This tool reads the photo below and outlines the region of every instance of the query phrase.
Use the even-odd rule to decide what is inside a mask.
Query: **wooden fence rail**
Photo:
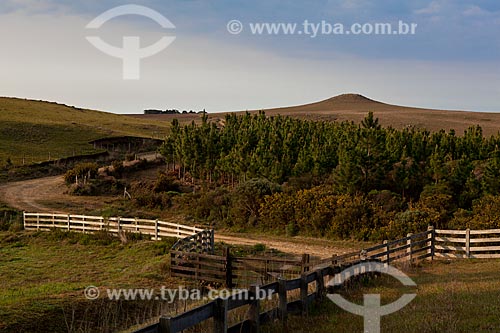
[[[203,253],[170,250],[171,259],[170,268],[170,273],[172,277],[180,277],[219,284],[229,288],[236,287],[247,287],[254,284],[264,284],[271,281],[275,281],[279,278],[287,278],[296,277],[310,270],[315,265],[309,261],[310,255],[304,254],[301,259],[271,258],[241,257],[232,255],[229,248],[225,248],[224,255],[215,255]]]
[[[358,251],[342,255],[335,255],[329,258],[318,260],[311,260],[309,254],[304,254],[301,259],[237,257],[231,255],[228,248],[223,256],[185,251],[178,251],[174,250],[170,251],[171,259],[170,272],[172,277],[180,277],[221,284],[229,288],[236,286],[241,287],[247,287],[253,284],[263,284],[283,278],[296,278],[306,272],[333,265],[340,265],[365,260],[376,260],[389,264],[399,260],[412,261],[432,257],[433,229],[403,238]]]
[[[476,230],[472,230],[468,229],[464,230],[439,230],[435,230],[435,244],[434,248],[436,257],[451,258],[487,258],[500,258],[500,229]]]
[[[218,298],[206,304],[174,317],[162,317],[158,324],[146,328],[143,332],[173,333],[180,332],[209,319],[213,318],[213,332],[258,332],[260,325],[278,319],[285,323],[288,314],[305,314],[311,303],[321,300],[325,293],[325,279],[341,271],[341,267],[328,266],[317,270],[302,274],[299,278],[288,280],[283,279],[258,287],[253,285],[250,289],[241,291],[226,298]],[[228,319],[228,312],[248,305],[247,318],[239,323],[229,326]],[[260,304],[264,295],[266,299],[274,295],[278,296],[277,306],[264,312],[260,312]],[[300,291],[300,299],[292,301],[289,298],[289,293],[296,290]]]
[[[213,254],[214,248],[214,229],[200,231],[190,236],[185,237],[178,240],[172,247],[172,251],[178,251],[194,253],[206,253]]]
[[[203,231],[201,228],[157,220],[153,220],[134,218],[93,216],[64,214],[28,213],[24,212],[24,229],[29,230],[51,230],[55,228],[63,229],[68,231],[85,232],[94,232],[104,230],[110,233],[117,235],[121,233],[140,233],[144,235],[149,235],[154,240],[159,240],[163,237],[185,238]]]
[[[174,317],[161,317],[159,323],[146,328],[140,332],[175,333],[188,329],[209,319],[213,319],[213,331],[217,333],[238,332],[258,332],[261,324],[278,319],[285,325],[288,314],[305,314],[312,302],[322,299],[325,293],[325,278],[334,276],[345,268],[363,261],[377,261],[389,264],[398,261],[414,261],[433,257],[434,235],[434,230],[431,226],[427,231],[397,240],[388,242],[355,252],[311,262],[302,260],[281,259],[282,264],[295,265],[300,268],[296,278],[285,280],[281,275],[277,275],[277,280],[259,287],[254,286],[239,292],[246,294],[245,298],[237,294],[225,299],[219,298],[201,306]],[[228,251],[222,256],[182,252],[172,252],[171,257],[171,268],[175,276],[216,281],[224,284],[228,287],[232,287],[234,279],[238,279],[238,269],[259,271],[258,267],[264,267],[271,258],[232,258]],[[278,306],[260,313],[260,300],[256,297],[257,293],[256,288],[268,295],[278,295]],[[245,320],[232,326],[228,326],[228,312],[243,306],[250,306]],[[300,299],[290,301],[288,293],[295,290],[299,290]]]

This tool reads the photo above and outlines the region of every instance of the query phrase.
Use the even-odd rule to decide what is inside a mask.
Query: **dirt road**
[[[275,236],[261,235],[257,235],[225,233],[222,234],[216,231],[215,236],[215,240],[218,242],[224,242],[230,244],[246,245],[265,244],[268,249],[272,248],[287,253],[295,255],[301,255],[306,253],[316,257],[323,258],[331,257],[335,254],[343,254],[356,251],[366,246],[367,245],[355,242],[332,241],[321,239],[302,237],[298,237],[288,238]]]
[[[30,212],[53,212],[54,210],[38,202],[41,201],[45,201],[55,197],[61,197],[66,189],[64,183],[63,176],[52,176],[54,177],[49,177],[17,182],[12,182],[0,185],[0,201],[1,201],[16,209],[23,210]]]
[[[36,212],[59,213],[66,214],[79,212],[83,210],[93,210],[101,208],[109,204],[118,199],[117,197],[80,197],[67,194],[68,189],[62,175],[22,181],[0,184],[0,201],[14,208],[28,212]]]
[[[44,178],[0,184],[0,200],[12,207],[29,212],[72,213],[83,208],[93,210],[103,206],[117,199],[116,197],[77,197],[66,194],[67,189],[62,175]],[[300,237],[289,238],[266,235],[259,235],[228,233],[221,233],[216,231],[216,241],[230,244],[253,245],[260,243],[265,244],[267,248],[273,248],[283,252],[298,255],[305,253],[322,258],[330,257],[334,254],[340,254],[354,251],[363,247],[363,243],[343,242],[336,242],[320,239]]]

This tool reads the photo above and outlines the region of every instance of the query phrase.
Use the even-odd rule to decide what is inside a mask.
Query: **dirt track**
[[[48,177],[30,180],[0,184],[0,202],[3,202],[14,208],[28,212],[67,213],[74,213],[76,208],[80,210],[83,206],[88,209],[96,209],[102,207],[116,199],[115,197],[86,197],[84,198],[70,195],[66,193],[68,189],[65,184],[63,176]]]
[[[38,202],[41,200],[45,201],[55,197],[61,198],[65,190],[63,175],[43,178],[9,183],[0,185],[0,201],[4,202],[12,207],[20,210],[36,212],[52,212],[55,211]]]
[[[31,180],[7,183],[0,185],[0,201],[4,202],[14,208],[30,212],[73,213],[71,207],[82,207],[95,209],[116,198],[108,197],[86,197],[84,199],[66,194],[67,188],[64,182],[63,176],[55,176]],[[221,234],[216,231],[216,241],[223,242],[230,244],[249,245],[254,245],[260,243],[265,244],[267,248],[273,248],[280,251],[296,255],[307,253],[313,256],[324,258],[337,254],[345,253],[357,250],[361,247],[354,244],[334,242],[319,239],[295,237],[291,239],[266,235],[253,235],[247,234],[241,235],[233,233],[229,234]],[[65,208],[53,208],[61,206]]]
[[[360,247],[354,247],[350,244],[344,244],[335,246],[333,242],[327,240],[319,239],[296,237],[289,239],[267,236],[256,236],[245,234],[244,236],[240,236],[233,234],[220,234],[216,232],[215,239],[218,242],[224,242],[230,244],[246,245],[265,244],[267,248],[272,248],[287,253],[295,255],[301,255],[306,253],[316,257],[323,258],[331,257],[335,254],[342,254],[355,251],[360,249]]]

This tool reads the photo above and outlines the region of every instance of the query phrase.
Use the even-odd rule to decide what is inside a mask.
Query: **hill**
[[[122,115],[83,109],[55,103],[4,97],[0,99],[0,166],[4,165],[9,157],[14,164],[21,164],[24,156],[26,163],[44,161],[49,159],[55,159],[75,155],[97,152],[89,142],[100,138],[126,135],[146,137],[162,137],[167,133],[169,124],[162,124],[148,119],[135,119]]]
[[[344,94],[317,102],[303,105],[268,109],[263,110],[268,115],[282,115],[321,121],[349,121],[360,122],[370,111],[374,112],[374,116],[379,118],[380,122],[383,126],[391,126],[397,128],[413,126],[417,128],[423,128],[434,131],[454,129],[459,136],[470,126],[481,125],[484,135],[494,135],[500,130],[500,113],[442,110],[394,105],[373,100],[358,94]],[[185,115],[133,115],[140,119],[151,119],[169,121],[175,118],[179,119],[183,124],[200,118],[199,116]],[[223,118],[226,113],[209,114],[209,118],[216,121]],[[252,110],[251,114],[259,110]]]

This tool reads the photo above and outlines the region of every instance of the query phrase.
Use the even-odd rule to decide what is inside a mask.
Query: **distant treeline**
[[[146,109],[148,110],[144,110],[144,114],[202,114],[206,112],[205,109],[204,109],[200,111],[195,111],[191,110],[187,111],[188,110],[183,110],[182,112],[177,109],[168,109],[164,110],[150,109]]]

